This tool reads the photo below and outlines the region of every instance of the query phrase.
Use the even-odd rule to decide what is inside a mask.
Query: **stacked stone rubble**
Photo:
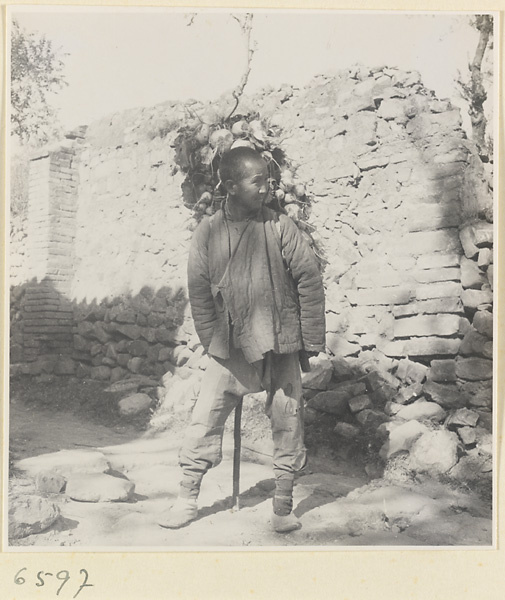
[[[184,291],[161,288],[155,293],[146,286],[134,297],[119,297],[112,300],[90,305],[83,303],[75,307],[74,350],[72,356],[77,365],[76,375],[83,377],[115,382],[135,374],[147,375],[161,378],[164,374],[188,363],[197,365],[202,356],[202,350],[198,343],[188,315],[188,306]]]

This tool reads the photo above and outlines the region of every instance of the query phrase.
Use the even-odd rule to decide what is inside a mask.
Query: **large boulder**
[[[458,458],[457,454],[458,442],[458,436],[454,433],[447,430],[436,430],[424,434],[414,443],[411,449],[409,462],[412,469],[416,471],[427,472],[430,474],[445,474],[457,464]]]

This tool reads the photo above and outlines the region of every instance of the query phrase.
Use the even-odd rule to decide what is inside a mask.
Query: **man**
[[[303,403],[300,367],[300,358],[307,362],[307,355],[325,350],[324,291],[318,265],[313,252],[291,219],[264,206],[269,194],[268,168],[260,154],[249,147],[237,147],[223,155],[219,171],[221,182],[227,192],[226,204],[215,215],[202,221],[193,236],[188,265],[189,297],[196,330],[210,360],[180,454],[180,463],[183,474],[178,498],[173,506],[159,521],[160,525],[170,528],[182,527],[198,517],[197,500],[203,475],[221,461],[222,436],[226,419],[245,394],[267,390],[266,412],[270,419],[274,444],[273,467],[275,478],[272,525],[276,532],[289,532],[301,526],[292,511],[294,474],[306,465],[306,452],[303,440]]]

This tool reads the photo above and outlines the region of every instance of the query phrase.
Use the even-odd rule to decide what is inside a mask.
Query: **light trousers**
[[[304,467],[306,462],[306,451],[303,440],[303,404],[301,378],[298,353],[284,354],[268,353],[263,360],[249,364],[240,349],[231,348],[231,358],[224,360],[211,357],[202,381],[200,394],[195,405],[180,453],[180,464],[183,470],[183,478],[190,487],[192,480],[197,487],[208,469],[218,465],[222,458],[222,439],[226,420],[245,394],[267,390],[267,397],[265,411],[270,420],[274,445],[273,454],[273,468],[276,479],[293,478],[295,473]],[[247,428],[247,422],[242,426]]]

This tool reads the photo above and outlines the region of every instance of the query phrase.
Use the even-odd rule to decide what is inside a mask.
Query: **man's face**
[[[262,159],[257,160],[245,160],[242,170],[241,177],[230,185],[228,190],[236,206],[242,208],[245,212],[253,214],[258,211],[265,201],[268,195],[269,189],[268,170],[267,165]]]

